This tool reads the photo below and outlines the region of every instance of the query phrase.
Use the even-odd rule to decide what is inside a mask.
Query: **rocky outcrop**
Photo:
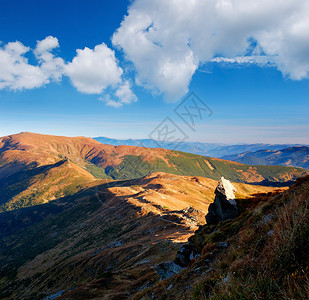
[[[209,207],[208,213],[206,216],[206,220],[208,224],[215,224],[219,222],[224,220],[233,218],[237,216],[238,210],[236,202],[234,193],[236,190],[230,182],[223,177],[222,176],[215,190],[215,198],[214,202]],[[191,260],[195,257],[195,258],[201,254],[194,254],[193,247],[188,243],[181,246],[173,262],[166,262],[159,264],[156,268],[157,272],[161,279],[166,279],[178,273],[190,264]],[[191,216],[193,214],[199,212],[190,207],[182,211],[183,215]],[[216,245],[218,249],[224,249],[228,247],[228,243],[224,242],[220,242]]]
[[[165,262],[160,264],[156,267],[158,275],[159,275],[161,279],[166,279],[178,273],[184,268],[188,265],[193,258],[193,251],[192,247],[188,244],[184,244],[186,245],[182,245],[176,256],[175,260],[171,262]]]
[[[179,272],[184,268],[178,265],[173,261],[174,262],[166,262],[159,264],[156,268],[158,275],[159,275],[161,280],[170,278],[170,277],[179,273]]]
[[[222,176],[215,191],[215,198],[214,203],[210,204],[207,215],[206,216],[206,220],[207,224],[215,224],[221,221],[234,218],[237,216],[238,212],[237,204],[235,200],[234,192],[237,190],[233,186],[229,180],[227,180]]]

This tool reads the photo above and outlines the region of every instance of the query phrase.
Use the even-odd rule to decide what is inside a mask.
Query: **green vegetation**
[[[253,166],[215,159],[198,155],[175,151],[172,151],[172,154],[165,155],[166,161],[160,158],[150,161],[145,161],[142,156],[126,155],[121,163],[114,167],[110,167],[106,168],[105,173],[114,179],[129,179],[142,177],[154,172],[164,172],[178,175],[195,176],[201,176],[217,180],[223,176],[234,182],[265,182],[265,184],[280,183],[294,180],[298,177],[306,174],[306,171],[300,168],[293,168],[281,166]]]
[[[100,166],[90,163],[92,162],[86,161],[86,170],[90,173],[95,177],[101,179],[111,179],[111,177],[107,175],[104,168]]]
[[[143,161],[143,159],[141,156],[127,155],[125,157],[124,155],[124,160],[118,165],[114,167],[110,167],[106,168],[106,172],[108,176],[112,177],[114,179],[126,179],[139,178],[154,172],[155,168],[148,162]]]
[[[72,195],[84,188],[88,181],[87,178],[76,176],[73,170],[64,166],[65,161],[61,161],[55,164],[26,170],[18,172],[3,180],[0,183],[0,187],[1,191],[0,196],[0,213],[40,204],[56,198]]]

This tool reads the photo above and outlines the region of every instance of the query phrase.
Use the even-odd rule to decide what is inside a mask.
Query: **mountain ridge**
[[[271,166],[251,166],[225,160],[158,148],[148,148],[132,146],[121,146],[104,145],[90,138],[80,137],[66,137],[28,133],[27,132],[0,138],[0,186],[3,191],[3,195],[0,199],[0,211],[10,210],[42,203],[75,193],[84,187],[89,187],[104,182],[140,178],[155,172],[163,172],[177,175],[198,176],[218,180],[222,175],[233,181],[246,183],[277,186],[290,184],[298,177],[306,174],[305,170],[298,168]]]
[[[262,143],[248,144],[234,144],[214,143],[192,142],[183,142],[176,146],[173,143],[161,141],[160,142],[150,139],[129,139],[125,140],[108,138],[104,137],[94,137],[94,139],[104,144],[119,145],[128,145],[146,147],[156,148],[160,147],[171,150],[176,150],[205,156],[209,156],[217,158],[222,158],[222,156],[227,155],[238,154],[247,151],[254,151],[266,149],[275,150],[280,150],[288,147],[295,146],[307,146],[303,144],[266,144]]]
[[[236,161],[242,163],[247,163],[253,165],[259,164],[268,165],[273,165],[296,166],[301,167],[309,170],[309,147],[305,146],[298,146],[296,147],[290,147],[279,150],[260,150],[253,152],[250,151],[241,153],[236,155],[228,155],[221,157],[224,159]]]
[[[257,203],[261,199],[267,199],[285,191],[287,187],[281,188],[257,185],[272,180],[279,185],[286,185],[299,176],[309,174],[305,170],[297,168],[270,166],[254,166],[171,150],[125,146],[104,145],[89,138],[71,138],[25,133],[0,138],[0,228],[0,299],[53,299],[60,297],[64,299],[84,299],[88,298],[123,299],[131,298],[154,287],[154,293],[161,281],[155,267],[160,264],[174,259],[183,244],[206,222],[205,217],[209,206],[213,201],[217,180],[223,175],[231,181],[237,190],[236,194],[240,207],[250,216],[246,208]],[[204,235],[201,241],[198,233],[196,248],[205,240]]]

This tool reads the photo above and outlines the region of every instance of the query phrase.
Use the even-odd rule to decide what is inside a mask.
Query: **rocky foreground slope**
[[[0,298],[9,299],[41,299],[60,292],[67,293],[74,290],[79,294],[71,299],[86,299],[99,297],[109,299],[126,299],[154,284],[160,279],[155,267],[161,263],[173,259],[180,247],[194,232],[200,225],[205,224],[205,215],[212,200],[217,181],[201,177],[181,176],[163,173],[155,173],[140,179],[105,183],[82,190],[71,196],[67,196],[45,204],[7,212],[0,214],[0,275]],[[271,193],[276,192],[276,188],[234,183],[239,198],[253,198],[257,192]],[[98,284],[99,288],[91,288]]]
[[[240,215],[234,219],[229,219],[222,222],[204,225],[197,230],[183,249],[174,258],[174,262],[179,263],[179,256],[184,262],[183,255],[190,255],[186,262],[186,267],[177,270],[177,274],[159,282],[139,293],[132,299],[273,299],[308,299],[309,289],[309,176],[298,179],[295,185],[283,192],[259,195],[249,201],[244,199],[236,199]],[[69,296],[62,299],[74,299]]]
[[[256,185],[260,182],[275,185],[287,185],[298,176],[308,174],[304,169],[272,166],[252,166],[174,151],[133,147],[103,145],[91,139],[82,137],[72,138],[24,133],[0,138],[0,299],[7,299],[82,299],[117,299],[172,297],[192,297],[196,294],[199,300],[206,295],[215,295],[217,284],[204,287],[202,275],[213,274],[210,270],[223,270],[213,276],[215,284],[222,282],[217,278],[231,278],[229,267],[238,256],[242,258],[241,263],[252,262],[249,269],[256,263],[255,259],[267,244],[273,230],[279,237],[279,230],[275,229],[275,222],[280,219],[281,210],[291,202],[290,208],[299,224],[306,230],[306,222],[298,218],[298,213],[304,212],[307,219],[307,207],[302,204],[308,197],[308,180],[304,179],[291,189]],[[222,175],[231,180],[236,190],[237,218],[232,220],[205,225],[205,217],[214,198],[214,194],[218,181]],[[190,263],[178,274],[162,281],[157,266],[174,260],[181,246],[190,238]],[[303,279],[307,278],[298,267],[304,265],[303,260],[291,262],[292,270]],[[298,237],[293,243],[307,249],[302,236]],[[280,249],[273,252],[272,259],[283,256],[285,264],[285,258]],[[288,226],[294,220],[294,216],[283,220]],[[242,244],[231,244],[243,238],[247,248]],[[272,253],[269,245],[264,254]],[[270,221],[262,225],[264,217]],[[286,254],[296,257],[297,252]],[[194,287],[200,283],[202,288]],[[285,239],[283,245],[289,245]]]

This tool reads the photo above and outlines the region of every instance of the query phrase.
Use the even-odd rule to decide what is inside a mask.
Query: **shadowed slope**
[[[162,173],[155,173],[140,179],[107,183],[97,180],[95,186],[80,191],[71,196],[67,196],[49,203],[0,214],[0,227],[8,228],[0,233],[0,241],[2,246],[0,250],[0,292],[2,296],[7,295],[8,299],[20,299],[41,297],[74,287],[78,293],[71,299],[84,299],[98,296],[113,299],[127,298],[129,293],[135,293],[158,280],[158,276],[154,270],[155,265],[172,258],[178,250],[181,242],[186,241],[200,225],[205,223],[205,213],[214,196],[215,181],[200,177],[180,176]],[[275,188],[254,186],[236,183],[239,194],[244,197],[260,191],[271,192]],[[96,291],[91,288],[99,285]]]

